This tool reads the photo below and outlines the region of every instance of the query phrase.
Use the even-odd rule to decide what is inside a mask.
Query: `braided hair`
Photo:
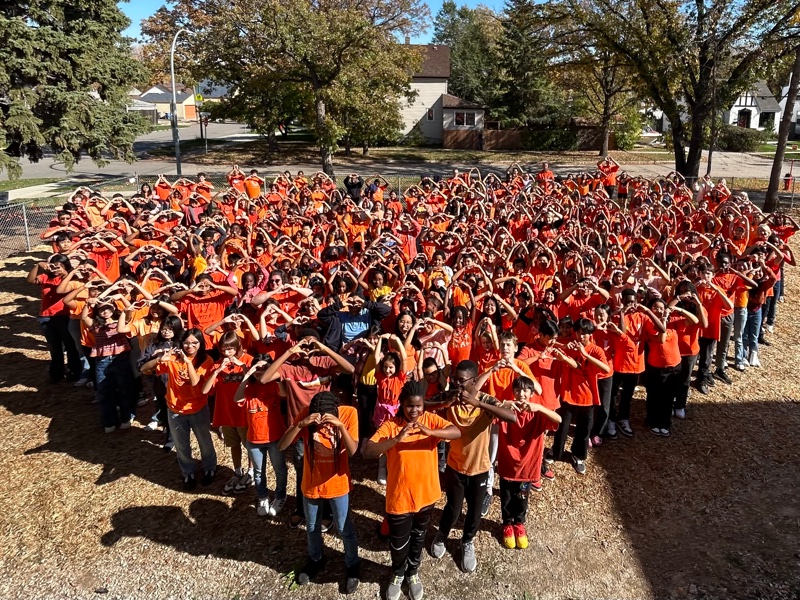
[[[338,418],[339,414],[340,399],[336,395],[328,391],[316,393],[312,398],[309,405],[309,415],[318,413],[319,415],[331,414]],[[318,430],[318,425],[313,424],[308,426],[307,450],[309,457],[309,464],[313,466],[314,458],[314,435]],[[338,429],[335,428],[333,445],[334,459],[337,471],[339,469],[341,442],[341,435]]]
[[[428,386],[427,381],[423,379],[419,380],[407,380],[403,386],[399,395],[399,401],[401,405],[408,399],[412,397],[420,397],[424,399]],[[405,413],[402,409],[398,412],[398,416],[402,416],[405,420]]]

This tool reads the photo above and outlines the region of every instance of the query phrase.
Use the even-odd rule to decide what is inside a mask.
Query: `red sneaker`
[[[541,473],[544,478],[551,481],[555,479],[555,474],[551,467],[545,464],[542,465]]]
[[[513,527],[514,533],[516,540],[516,547],[520,549],[526,549],[528,546],[528,539],[527,534],[525,528],[523,524],[515,524]]]
[[[511,549],[516,548],[516,543],[514,527],[511,525],[505,525],[503,528],[503,542],[505,547]]]

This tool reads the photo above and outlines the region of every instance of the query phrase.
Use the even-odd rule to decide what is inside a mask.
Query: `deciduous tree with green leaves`
[[[49,151],[70,170],[84,154],[102,166],[109,157],[133,161],[133,142],[138,134],[149,128],[137,114],[127,112],[128,93],[134,83],[144,79],[142,65],[132,57],[131,40],[121,34],[130,23],[113,0],[6,0],[0,7],[0,133],[4,142],[0,151],[0,171],[5,169],[11,177],[19,177],[22,171],[19,160],[22,156],[37,162]]]
[[[159,32],[159,39],[145,41],[158,43],[182,25],[196,34],[186,39],[186,46],[192,57],[192,73],[195,79],[207,78],[230,85],[234,93],[245,93],[267,98],[270,91],[292,86],[305,96],[305,108],[318,145],[323,171],[334,177],[333,154],[345,130],[337,114],[329,109],[345,80],[357,86],[366,85],[372,75],[384,71],[384,65],[392,65],[395,73],[402,72],[404,77],[384,83],[383,92],[399,96],[405,93],[413,73],[421,64],[421,54],[413,47],[397,43],[400,37],[417,33],[423,29],[428,12],[426,6],[417,0],[181,0],[188,14],[198,15],[189,20],[166,10],[158,25],[169,25]]]
[[[698,177],[704,138],[703,133],[717,107],[728,106],[757,79],[767,63],[793,51],[794,43],[788,43],[798,35],[792,20],[800,8],[799,0],[550,0],[548,10],[561,26],[572,25],[577,33],[582,33],[599,46],[619,56],[630,66],[642,83],[647,94],[670,120],[675,149],[676,170],[686,177]],[[687,136],[689,140],[688,151],[682,142]]]

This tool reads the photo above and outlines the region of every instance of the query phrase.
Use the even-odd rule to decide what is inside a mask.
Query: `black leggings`
[[[673,405],[677,392],[680,378],[681,364],[673,367],[661,368],[647,366],[645,372],[647,396],[646,404],[647,412],[647,427],[670,430]]]
[[[594,411],[593,422],[591,430],[591,437],[604,435],[608,423],[611,410],[611,406],[613,398],[612,394],[613,382],[613,376],[597,380],[600,399],[601,404],[594,407]]]
[[[357,387],[357,396],[359,424],[359,437],[362,439],[371,437],[375,430],[373,423],[373,415],[376,406],[378,393],[376,385],[368,385],[359,383]]]
[[[390,534],[390,551],[393,575],[400,577],[417,575],[419,569],[426,534],[434,504],[421,509],[415,513],[409,513],[400,515],[388,514],[387,518]]]

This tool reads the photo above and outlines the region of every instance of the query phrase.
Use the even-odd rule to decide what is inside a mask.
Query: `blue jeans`
[[[760,307],[754,311],[749,309],[747,311],[747,318],[744,333],[745,352],[749,354],[758,351],[758,341],[760,334],[762,319],[762,308]]]
[[[254,477],[258,498],[262,499],[268,497],[266,470],[267,466],[266,456],[268,455],[276,477],[275,499],[286,499],[288,472],[284,453],[278,449],[278,442],[255,444],[247,441],[246,446],[249,456],[254,468]]]
[[[304,516],[304,505],[302,499],[303,497],[301,488],[304,465],[304,444],[302,438],[298,437],[294,444],[294,451],[293,462],[296,478],[295,514],[302,516]]]
[[[194,432],[200,449],[202,468],[204,472],[214,469],[217,465],[217,458],[210,431],[210,413],[207,405],[194,414],[180,414],[168,409],[168,425],[177,454],[177,458],[183,477],[193,475],[196,469],[196,464],[192,456],[190,440],[190,431]]]
[[[134,380],[130,364],[129,352],[125,351],[118,355],[96,358],[95,367],[95,382],[96,398],[101,408],[101,419],[104,427],[118,426],[122,422],[130,421],[135,414]]]
[[[69,332],[74,344],[83,368],[81,375],[88,376],[90,369],[88,358],[85,356],[81,342],[81,332],[80,319],[72,319],[70,318],[68,326],[68,332]]]
[[[308,544],[308,555],[311,560],[318,561],[322,559],[323,543],[321,528],[323,502],[329,502],[332,509],[334,522],[339,532],[344,546],[345,562],[347,568],[356,566],[360,560],[358,554],[358,543],[349,508],[349,493],[343,496],[329,499],[310,499],[303,497],[303,502],[306,518],[306,525]]]
[[[744,332],[747,319],[747,308],[734,308],[734,324],[733,335],[735,354],[735,364],[738,365],[747,363],[744,340]]]

